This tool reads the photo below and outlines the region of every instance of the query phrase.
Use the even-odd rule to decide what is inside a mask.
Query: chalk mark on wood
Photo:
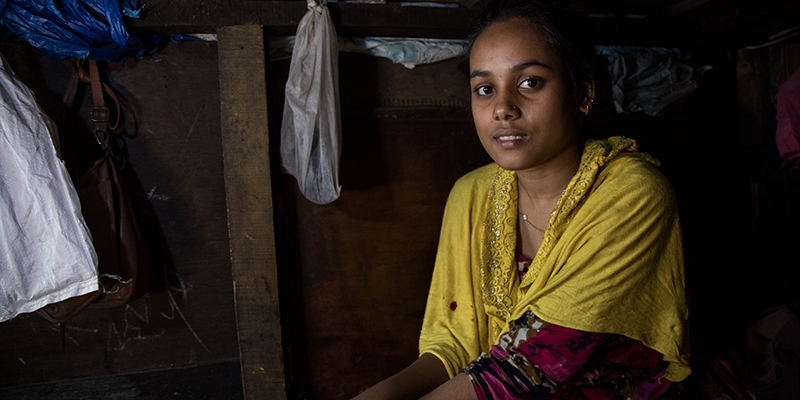
[[[154,185],[151,190],[147,192],[147,199],[150,200],[156,199],[157,200],[167,201],[171,198],[170,197],[165,195],[155,194],[156,189],[157,185]]]
[[[137,318],[145,324],[149,325],[149,312],[148,303],[144,300],[144,310],[141,312],[137,311],[134,307],[129,304],[125,305],[124,318],[124,325],[121,332],[118,330],[115,322],[111,322],[109,326],[107,341],[107,346],[122,353],[131,340],[147,340],[161,337],[166,333],[163,329],[160,333],[152,335],[142,335],[142,329],[141,325],[132,325],[129,319],[129,310]],[[119,346],[112,346],[112,341],[116,336]],[[136,336],[129,336],[129,331],[136,331]]]
[[[187,150],[191,148],[189,145],[191,136],[193,135],[195,127],[199,119],[203,115],[203,111],[198,111],[195,115],[189,128],[187,134],[184,139],[183,144],[181,147],[181,151],[177,159],[179,160],[183,160]],[[181,113],[182,120],[184,116],[182,112]],[[193,172],[190,176],[194,176]]]
[[[79,347],[80,345],[72,336],[65,332],[64,333],[64,338],[67,339],[74,344],[74,345]],[[61,331],[58,325],[59,324],[51,324],[50,327],[51,330],[55,331],[60,333]]]
[[[193,289],[193,286],[185,281],[178,272],[168,272],[164,275],[168,278],[167,283],[170,289],[181,293],[185,300],[187,292]],[[169,319],[174,319],[174,314],[172,318],[168,317],[162,313],[166,317]],[[174,277],[174,284],[173,279],[169,279],[170,277]]]
[[[178,306],[170,290],[167,290],[167,292],[173,312],[173,317],[169,318],[166,314],[162,313],[161,314],[169,319],[174,318],[174,312],[176,311],[183,321],[189,330],[198,342],[206,351],[209,355],[213,355],[200,338]]]

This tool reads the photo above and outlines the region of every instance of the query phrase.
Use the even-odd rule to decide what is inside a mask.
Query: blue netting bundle
[[[137,0],[0,0],[0,24],[6,28],[5,35],[10,34],[25,40],[32,45],[58,58],[72,57],[115,62],[129,56],[140,57],[151,54],[169,40],[179,38],[161,35],[131,35],[124,24],[123,17],[137,18],[141,9],[137,5]]]

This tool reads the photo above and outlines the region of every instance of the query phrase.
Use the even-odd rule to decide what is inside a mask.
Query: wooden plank
[[[645,19],[616,17],[614,2],[592,6],[587,12],[591,11],[598,43],[606,44],[664,46],[715,46],[736,49],[765,42],[770,34],[796,25],[795,17],[800,10],[800,3],[795,0],[778,0],[733,7],[724,0],[684,0],[666,14]],[[149,0],[143,18],[130,21],[135,27],[162,33],[210,33],[223,26],[261,24],[269,35],[293,35],[300,20],[306,11],[306,1],[258,1],[242,0],[220,1],[198,0]],[[473,27],[478,13],[487,2],[483,0],[462,0],[460,8],[405,6],[399,2],[372,4],[341,2],[328,3],[339,36],[379,36],[463,39]],[[628,4],[627,9],[637,8]]]
[[[133,25],[140,28],[167,33],[189,33],[214,32],[218,27],[254,24],[263,25],[270,35],[294,35],[299,22],[307,10],[306,1],[206,1],[201,5],[202,12],[198,12],[198,1],[150,0],[147,6],[148,12],[144,18],[131,21]],[[328,3],[339,36],[380,36],[462,38],[466,36],[475,18],[473,10],[463,8],[409,7],[398,4]]]
[[[219,30],[219,70],[223,155],[235,306],[245,399],[286,399],[277,277],[270,168],[264,43],[262,27],[253,25],[225,27]]]
[[[757,49],[755,50],[740,50],[737,54],[736,74],[737,78],[737,96],[740,144],[751,145],[761,144],[764,140],[764,126],[766,122],[765,107],[769,101],[769,70],[768,49]]]
[[[681,0],[652,15],[653,17],[662,18],[668,18],[687,12],[703,5],[707,3],[712,0]]]
[[[52,383],[37,384],[8,388],[0,388],[0,398],[7,400],[27,400],[31,399],[44,400],[97,399],[131,400],[150,399],[195,400],[212,400],[223,399],[234,400],[242,398],[242,391],[239,362],[232,360],[214,364],[192,367],[127,374],[106,375],[60,381]]]
[[[290,252],[295,257],[287,261],[302,273],[302,310],[292,310],[293,318],[305,317],[305,361],[297,353],[291,362],[296,365],[305,362],[312,392],[321,400],[349,399],[362,390],[399,371],[417,358],[419,334],[435,258],[444,206],[453,183],[462,175],[491,161],[482,147],[467,118],[405,118],[403,113],[395,118],[343,118],[343,128],[346,141],[343,148],[340,179],[343,186],[341,197],[331,204],[322,207],[304,199],[290,176],[284,180],[285,205],[291,201],[295,210],[293,231],[286,236],[298,238]]]
[[[786,74],[787,78],[797,70],[800,66],[800,43],[784,43],[784,55],[786,62]]]
[[[780,72],[781,78],[778,84],[782,84],[787,79],[800,67],[800,43],[795,43],[788,42],[780,44],[781,53],[782,57],[781,58]]]

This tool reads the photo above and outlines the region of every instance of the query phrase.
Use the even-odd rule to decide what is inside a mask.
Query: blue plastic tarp
[[[125,18],[137,18],[141,10],[136,0],[0,0],[0,23],[5,29],[5,35],[18,37],[47,53],[59,58],[71,57],[116,62],[128,57],[142,57],[153,53],[170,40],[184,39],[185,37],[148,34],[132,35],[125,25]]]

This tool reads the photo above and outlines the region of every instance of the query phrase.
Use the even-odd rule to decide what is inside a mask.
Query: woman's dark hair
[[[534,0],[496,0],[485,7],[473,32],[468,36],[461,62],[460,69],[469,75],[469,61],[470,53],[478,36],[492,24],[516,18],[521,18],[532,22],[543,36],[546,42],[561,58],[567,73],[569,91],[574,94],[574,100],[578,105],[585,94],[584,82],[596,82],[596,52],[588,19],[582,15],[555,2],[545,2]]]

